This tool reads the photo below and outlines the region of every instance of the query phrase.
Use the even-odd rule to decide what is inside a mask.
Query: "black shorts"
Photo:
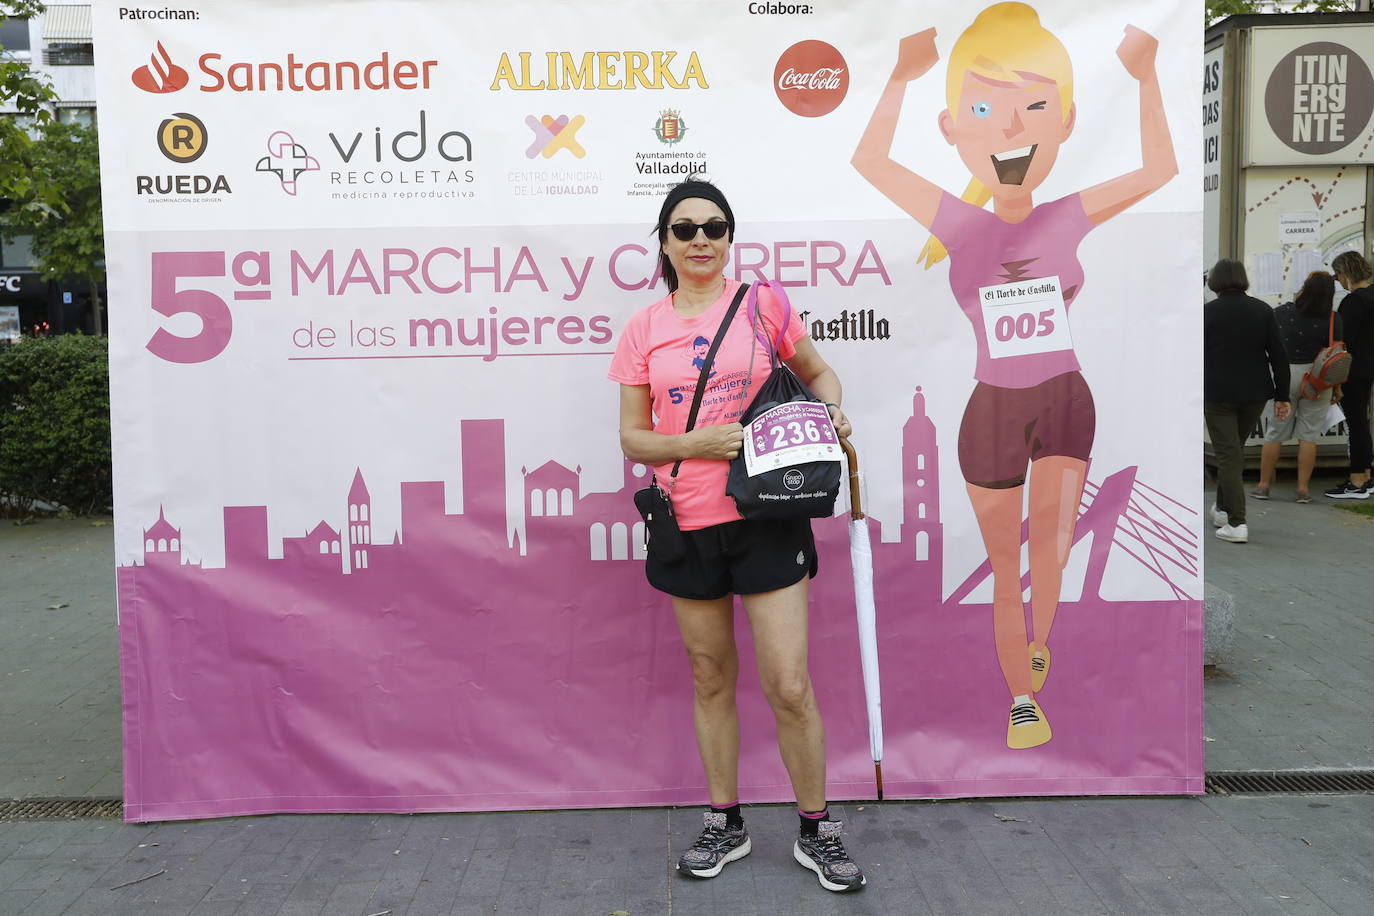
[[[651,545],[646,559],[646,576],[653,587],[675,597],[696,600],[714,600],[732,593],[746,595],[768,592],[792,585],[808,575],[814,577],[818,569],[818,559],[809,519],[793,520],[741,520],[684,532],[686,556],[678,562],[669,564],[657,560]]]

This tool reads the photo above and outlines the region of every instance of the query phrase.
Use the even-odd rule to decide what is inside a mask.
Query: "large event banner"
[[[711,176],[739,218],[728,275],[784,286],[820,353],[840,374],[866,481],[889,797],[1196,792],[1202,788],[1199,256],[1199,31],[1194,3],[827,3],[465,2],[208,0],[147,7],[96,3],[108,265],[127,818],[148,820],[289,811],[415,811],[700,803],[707,795],[692,730],[692,677],[668,599],[645,584],[643,531],[630,497],[648,473],[619,452],[618,386],[605,378],[618,335],[632,313],[664,295],[652,229],[664,191],[693,172]],[[831,798],[875,796],[845,516],[816,521],[822,569],[812,588],[810,666],[827,728]],[[792,798],[740,613],[741,796],[755,803]]]

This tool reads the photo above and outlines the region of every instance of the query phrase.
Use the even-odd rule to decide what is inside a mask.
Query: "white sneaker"
[[[1248,526],[1243,524],[1232,526],[1228,524],[1218,528],[1215,532],[1215,536],[1220,539],[1233,543],[1246,543],[1248,540]]]
[[[1210,508],[1211,521],[1214,527],[1219,528],[1229,525],[1229,518],[1227,513],[1219,509],[1214,502]]]

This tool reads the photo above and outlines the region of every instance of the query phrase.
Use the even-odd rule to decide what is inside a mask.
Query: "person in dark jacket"
[[[1296,502],[1311,503],[1310,482],[1315,464],[1318,437],[1328,428],[1328,415],[1334,390],[1329,388],[1312,398],[1299,397],[1302,380],[1319,353],[1332,340],[1343,341],[1343,325],[1339,316],[1333,314],[1334,276],[1324,271],[1315,271],[1309,275],[1293,302],[1282,304],[1274,311],[1283,345],[1289,361],[1291,411],[1286,422],[1270,416],[1262,452],[1259,484],[1251,494],[1255,498],[1267,501],[1283,442],[1296,437],[1299,443],[1297,474]]]
[[[1243,263],[1223,258],[1210,270],[1207,285],[1218,297],[1204,305],[1204,414],[1217,465],[1217,500],[1210,510],[1218,539],[1243,544],[1249,539],[1242,477],[1244,444],[1257,423],[1267,401],[1274,399],[1276,418],[1286,420],[1290,411],[1289,367],[1272,307],[1246,294],[1249,284]]]
[[[1339,387],[1336,395],[1345,414],[1349,432],[1349,471],[1347,481],[1325,491],[1326,496],[1339,499],[1368,499],[1373,489],[1370,482],[1371,461],[1374,456],[1371,440],[1369,409],[1374,376],[1374,288],[1370,288],[1374,273],[1368,261],[1356,251],[1339,253],[1331,264],[1337,279],[1348,292],[1341,302],[1338,313],[1344,324],[1346,347],[1352,357],[1349,379]]]

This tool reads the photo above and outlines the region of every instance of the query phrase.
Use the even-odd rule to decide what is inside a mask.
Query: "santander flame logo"
[[[775,93],[784,106],[793,113],[805,117],[818,117],[829,113],[839,106],[847,94],[849,79],[847,64],[839,50],[824,41],[806,40],[793,45],[783,52],[774,68]]]
[[[159,41],[149,63],[133,71],[131,78],[134,85],[145,91],[159,94],[172,92],[184,88],[189,82],[189,75],[186,70],[174,64],[163,44]]]

